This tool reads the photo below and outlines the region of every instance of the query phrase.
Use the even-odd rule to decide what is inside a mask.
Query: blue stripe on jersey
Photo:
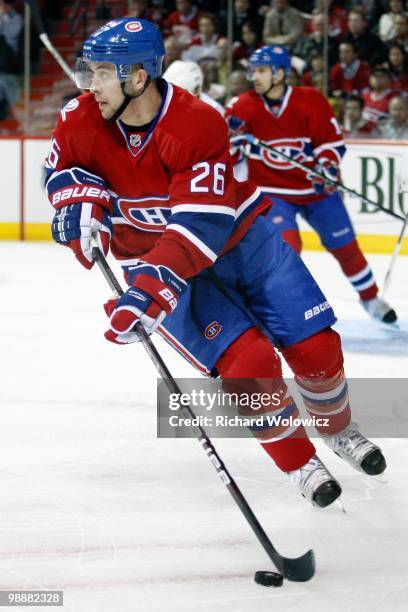
[[[234,227],[234,216],[229,214],[205,212],[189,212],[177,212],[171,215],[168,221],[168,225],[177,225],[181,226],[190,232],[214,253],[218,255],[222,250],[230,235]]]
[[[236,219],[235,218],[234,230],[246,219],[248,215],[252,213],[254,209],[258,206],[265,196],[265,195],[266,194],[261,192],[259,196],[240,213],[238,208],[238,213]]]

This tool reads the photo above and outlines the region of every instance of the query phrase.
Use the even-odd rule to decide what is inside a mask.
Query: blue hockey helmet
[[[251,69],[260,66],[269,66],[272,70],[273,73],[282,68],[287,76],[291,68],[291,59],[289,54],[284,47],[276,45],[266,45],[254,51],[249,58],[249,76],[251,76]]]
[[[162,74],[162,64],[165,50],[161,34],[156,25],[144,19],[128,18],[122,18],[111,21],[91,34],[83,46],[82,57],[78,59],[75,72],[75,80],[79,89],[89,89],[92,81],[92,73],[89,68],[89,62],[111,63],[115,65],[118,79],[122,82],[126,81],[132,74],[132,67],[136,64],[141,64],[151,80],[158,77]]]

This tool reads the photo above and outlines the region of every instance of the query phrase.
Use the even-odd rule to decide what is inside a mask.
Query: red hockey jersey
[[[49,176],[47,182],[50,202],[65,200],[67,205],[78,202],[85,192],[75,184],[67,185],[67,169],[80,168],[103,179],[106,183],[112,199],[111,212],[114,230],[111,246],[113,254],[125,265],[133,265],[140,259],[156,265],[166,265],[182,278],[189,278],[214,262],[219,255],[233,247],[244,235],[256,216],[272,205],[255,186],[248,183],[235,185],[228,145],[227,126],[218,112],[183,90],[161,81],[163,97],[161,106],[155,120],[143,140],[137,135],[132,139],[119,121],[111,122],[103,120],[93,94],[86,94],[69,102],[62,112],[53,134],[51,149],[46,164]]]
[[[345,151],[342,133],[330,105],[321,93],[310,87],[288,87],[278,113],[274,114],[263,97],[252,90],[232,99],[227,108],[227,114],[237,117],[245,122],[244,130],[290,157],[308,167],[313,168],[317,161],[329,160],[339,163]],[[326,197],[316,194],[305,171],[297,168],[290,162],[281,158],[276,154],[258,146],[251,145],[248,156],[248,177],[264,191],[294,203],[305,204]]]

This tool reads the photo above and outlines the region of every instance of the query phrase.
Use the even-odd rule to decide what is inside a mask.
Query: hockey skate
[[[372,476],[376,476],[383,473],[386,467],[386,462],[380,448],[364,437],[359,430],[356,423],[351,423],[348,427],[339,433],[334,435],[323,435],[322,438],[328,447],[332,449],[337,455],[345,460],[351,466],[360,471]]]
[[[341,487],[316,454],[303,466],[296,470],[289,472],[289,476],[292,483],[296,485],[300,490],[302,496],[309,500],[312,504],[323,508],[334,502],[340,495],[342,491]]]
[[[397,316],[395,311],[385,300],[377,296],[370,300],[360,300],[363,307],[366,311],[371,317],[373,319],[387,324],[391,324],[397,322]]]

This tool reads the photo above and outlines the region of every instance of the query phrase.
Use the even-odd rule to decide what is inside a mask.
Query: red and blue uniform
[[[296,217],[299,213],[318,234],[323,245],[336,257],[349,281],[363,300],[373,299],[378,291],[371,269],[359,248],[351,221],[338,191],[330,195],[317,193],[312,182],[312,175],[296,167],[289,161],[257,145],[247,145],[247,159],[241,158],[236,170],[259,186],[266,193],[270,194],[276,203],[269,215],[271,222],[279,228],[284,239],[300,253],[302,245]],[[231,100],[228,106],[226,116],[242,120],[242,130],[247,132],[312,170],[324,164],[340,164],[345,148],[342,133],[330,105],[321,93],[310,87],[289,87],[285,91],[283,98],[276,104],[253,91],[247,92]],[[236,161],[239,153],[231,149]]]
[[[185,91],[159,80],[162,102],[156,118],[146,130],[125,126],[119,121],[104,121],[92,94],[83,95],[64,108],[53,135],[51,151],[47,161],[47,189],[50,201],[75,205],[86,194],[95,201],[105,198],[105,190],[110,194],[109,214],[113,225],[111,248],[113,254],[120,262],[127,278],[141,261],[156,266],[165,266],[189,284],[175,308],[164,320],[158,332],[203,373],[234,377],[275,377],[281,375],[280,362],[270,342],[272,337],[299,377],[310,377],[316,366],[310,365],[314,358],[303,359],[306,343],[312,355],[320,354],[319,376],[332,378],[334,372],[342,374],[342,357],[338,335],[328,328],[336,321],[332,308],[298,255],[280,237],[280,233],[265,217],[273,203],[252,183],[234,181],[226,125],[220,114]],[[269,427],[260,434],[266,449],[282,469],[296,469],[314,454],[314,448],[304,436],[297,443],[297,453],[279,445],[294,432],[288,428],[281,432]],[[284,391],[283,410],[297,414],[293,399]],[[336,395],[339,383],[337,379],[324,390]],[[86,174],[102,178],[104,183],[87,183]],[[261,348],[262,362],[256,359],[252,349],[256,346]],[[77,185],[78,168],[82,169],[84,185]],[[254,319],[258,320],[266,333],[254,329]],[[322,375],[322,360],[327,368]]]

